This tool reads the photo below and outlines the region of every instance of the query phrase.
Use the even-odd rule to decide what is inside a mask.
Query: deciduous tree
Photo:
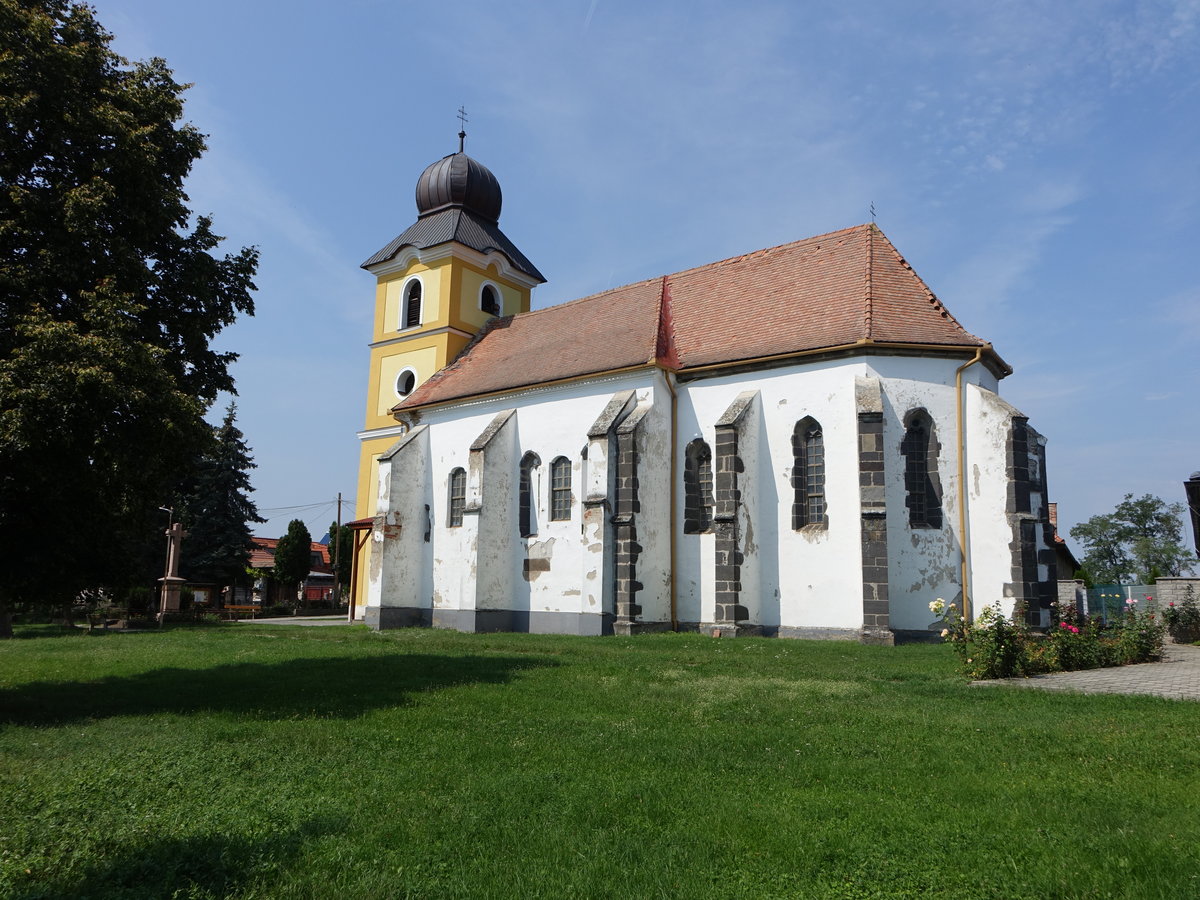
[[[1083,565],[1091,580],[1097,583],[1152,583],[1158,576],[1178,576],[1196,560],[1184,546],[1182,527],[1183,504],[1167,504],[1162,499],[1148,494],[1136,499],[1128,493],[1112,513],[1094,516],[1071,529],[1070,535],[1081,542],[1085,549]]]
[[[353,531],[345,525],[339,526],[335,522],[330,525],[329,532],[330,538],[329,549],[331,566],[336,562],[335,576],[337,585],[344,589],[349,587],[351,574],[354,538]]]
[[[12,564],[0,566],[0,632],[12,600],[72,599],[80,590],[130,581],[134,547],[163,525],[157,508],[168,498],[209,430],[202,416],[220,392],[234,389],[228,368],[235,354],[213,350],[209,341],[240,313],[251,314],[257,254],[252,247],[221,256],[209,216],[192,217],[182,183],[205,148],[204,137],[183,121],[183,89],[162,59],[130,63],[110,50],[110,37],[86,5],[59,0],[0,0],[0,543]]]
[[[286,534],[278,540],[274,556],[273,579],[284,587],[286,594],[289,598],[295,596],[296,586],[306,578],[311,569],[312,539],[309,531],[302,520],[294,519],[289,524]]]

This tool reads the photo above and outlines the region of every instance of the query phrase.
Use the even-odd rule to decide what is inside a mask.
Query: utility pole
[[[334,573],[334,598],[336,606],[340,606],[340,557],[341,535],[342,518],[341,514],[342,500],[342,495],[340,491],[337,496],[337,517],[336,521],[337,525],[334,543],[334,561],[333,565]]]

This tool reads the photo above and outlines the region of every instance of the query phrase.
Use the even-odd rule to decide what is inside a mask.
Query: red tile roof
[[[269,570],[274,564],[274,555],[279,539],[254,536],[251,539],[252,545],[250,559],[250,567]],[[331,559],[328,546],[317,542],[311,542],[311,551],[321,553],[322,568],[329,568]]]
[[[548,308],[492,321],[450,365],[438,372],[395,408],[400,410],[563,379],[652,364],[678,370],[831,348],[860,343],[910,343],[961,348],[982,347],[986,342],[962,328],[875,225],[862,225],[611,290]],[[1002,371],[1008,367],[992,353]]]

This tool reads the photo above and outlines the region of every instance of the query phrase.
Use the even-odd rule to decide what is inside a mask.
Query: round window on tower
[[[414,389],[416,385],[416,374],[411,368],[406,368],[398,374],[395,385],[395,391],[398,397],[402,399],[407,397]]]

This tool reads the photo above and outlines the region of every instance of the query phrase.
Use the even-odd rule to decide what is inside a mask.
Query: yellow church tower
[[[465,132],[459,131],[459,151],[434,162],[421,174],[416,186],[417,221],[361,265],[376,278],[375,316],[370,351],[365,428],[359,434],[361,448],[355,512],[360,521],[375,516],[378,457],[402,435],[405,429],[393,418],[391,410],[436,372],[451,362],[489,319],[529,311],[532,288],[546,279],[497,227],[503,199],[500,185],[490,170],[464,153]],[[355,596],[364,598],[371,542],[356,552]]]

